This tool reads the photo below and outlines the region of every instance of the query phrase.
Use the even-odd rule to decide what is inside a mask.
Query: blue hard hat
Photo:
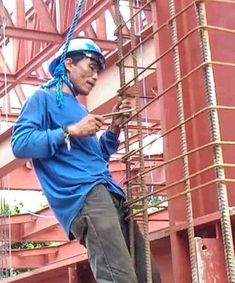
[[[84,56],[94,59],[97,62],[101,69],[104,69],[105,65],[105,59],[99,47],[90,39],[81,39],[75,38],[77,39],[72,39],[69,43],[68,49],[67,50],[67,54],[76,52],[84,54]],[[60,49],[56,53],[54,58],[49,65],[49,71],[52,77],[54,73],[56,68],[59,64],[60,63],[61,55],[62,55],[64,50],[65,44],[63,44]]]

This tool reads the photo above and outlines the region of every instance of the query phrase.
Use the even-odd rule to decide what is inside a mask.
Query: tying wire
[[[41,215],[37,213],[35,213],[29,210],[27,210],[27,213],[38,218],[46,218],[44,219],[51,218],[49,219],[54,218],[56,217],[53,215]]]

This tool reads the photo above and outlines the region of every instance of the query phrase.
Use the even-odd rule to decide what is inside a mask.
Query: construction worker
[[[49,66],[49,70],[53,78],[48,84],[36,90],[32,96],[28,98],[14,126],[11,143],[14,155],[18,158],[31,159],[43,191],[51,208],[70,240],[77,238],[87,248],[89,261],[92,271],[97,282],[102,283],[108,282],[127,283],[146,282],[144,246],[143,239],[136,225],[136,236],[139,247],[135,254],[140,255],[140,260],[136,260],[136,273],[133,267],[128,248],[128,220],[124,220],[128,213],[128,209],[124,207],[125,194],[112,178],[108,168],[108,163],[111,155],[118,149],[119,143],[118,139],[121,125],[125,117],[123,113],[114,117],[108,129],[97,139],[96,134],[101,128],[104,123],[104,118],[100,115],[89,114],[87,110],[76,98],[78,94],[87,96],[96,84],[100,71],[104,69],[105,59],[99,48],[91,39],[73,39],[69,43],[64,62],[60,63],[65,46],[62,46]],[[119,100],[113,110],[115,112],[124,109],[131,109],[130,100]],[[159,270],[153,266],[154,282],[160,282]]]

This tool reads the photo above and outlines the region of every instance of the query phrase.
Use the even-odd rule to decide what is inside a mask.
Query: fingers
[[[104,120],[102,116],[98,115],[93,115],[91,114],[87,117],[89,117],[89,122],[88,120],[89,126],[89,135],[95,135],[101,128],[104,122]]]
[[[124,99],[123,100],[121,96],[118,96],[117,102],[118,103],[114,106],[113,111],[119,111],[125,109],[130,109],[131,107],[131,103],[130,99],[126,98]]]
[[[126,99],[124,99],[121,103],[119,107],[120,110],[124,109],[128,109],[131,108],[131,104],[130,100]]]
[[[94,115],[90,114],[84,118],[80,121],[68,127],[69,131],[71,136],[78,136],[76,137],[83,136],[91,136],[96,134],[101,128],[104,122],[104,121],[103,117],[99,115]]]
[[[113,108],[112,110],[113,112],[117,112],[118,111],[120,106],[122,102],[122,100],[121,96],[118,96],[117,101],[117,102]]]
[[[94,117],[96,124],[102,126],[104,122],[104,118],[100,115],[90,115]]]
[[[119,109],[120,111],[125,110],[131,109],[132,107],[130,100],[126,99],[124,99],[119,107]],[[131,112],[127,112],[120,115],[120,117],[122,117],[129,118],[131,116]]]

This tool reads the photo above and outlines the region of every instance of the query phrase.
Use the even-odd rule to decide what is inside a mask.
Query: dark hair
[[[81,60],[86,57],[83,53],[75,51],[74,52],[70,52],[66,54],[66,58],[70,58],[72,59],[72,63],[75,65]]]
[[[72,59],[72,63],[75,65],[84,58],[90,58],[90,60],[94,61],[98,65],[99,69],[100,70],[104,69],[103,68],[100,62],[101,61],[98,61],[94,58],[89,56],[85,53],[76,51],[71,52],[67,53],[66,58],[70,58]]]

